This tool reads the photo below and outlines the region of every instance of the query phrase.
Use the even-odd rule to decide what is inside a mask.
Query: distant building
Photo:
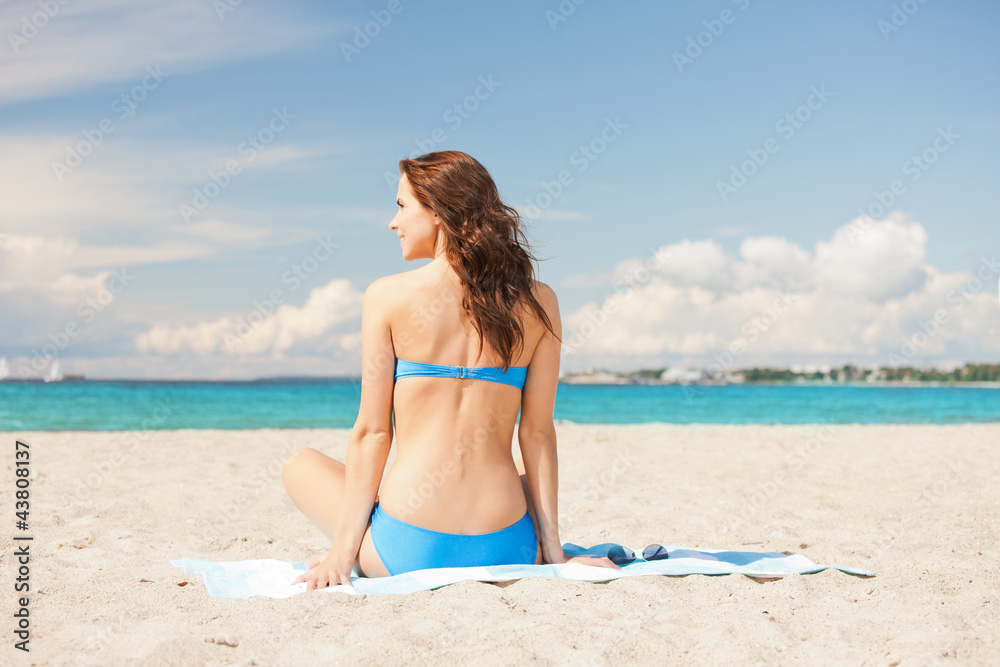
[[[694,383],[701,382],[709,378],[703,369],[693,369],[677,366],[666,369],[660,376],[660,381],[670,383]]]
[[[616,374],[609,373],[605,371],[595,371],[588,368],[586,373],[572,373],[565,375],[560,378],[560,382],[571,384],[629,384],[633,383],[629,379]]]

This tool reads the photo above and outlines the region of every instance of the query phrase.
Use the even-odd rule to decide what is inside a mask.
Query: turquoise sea
[[[351,428],[356,419],[361,391],[358,379],[291,379],[237,382],[106,381],[0,382],[0,431],[195,429],[311,428]],[[875,423],[946,424],[1000,421],[1000,389],[985,387],[937,386],[802,385],[739,385],[717,386],[559,384],[555,409],[555,419],[566,422],[626,424],[650,423],[775,424],[828,423]]]

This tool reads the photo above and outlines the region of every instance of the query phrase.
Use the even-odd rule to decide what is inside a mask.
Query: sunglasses
[[[616,545],[609,550],[607,557],[615,564],[620,566],[631,563],[637,559],[634,551],[626,547]],[[661,545],[655,544],[651,544],[642,551],[642,559],[648,561],[660,560],[669,558],[668,551]]]
[[[644,560],[649,561],[660,560],[670,558],[666,548],[658,544],[650,544],[642,551],[642,556]]]

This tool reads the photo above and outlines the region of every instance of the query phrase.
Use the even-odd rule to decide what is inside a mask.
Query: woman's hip
[[[537,556],[537,543],[534,525],[527,511],[514,523],[501,529],[484,533],[464,534],[430,530],[402,520],[388,513],[377,503],[371,521],[371,539],[376,551],[390,574],[429,568],[478,566],[510,564],[534,564]]]

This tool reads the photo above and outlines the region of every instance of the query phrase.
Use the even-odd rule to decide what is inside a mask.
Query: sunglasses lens
[[[648,545],[643,551],[642,556],[646,561],[665,559],[669,557],[667,550],[660,545]]]
[[[635,555],[632,551],[616,545],[609,550],[608,557],[611,561],[617,565],[627,564],[633,562],[635,559]]]

